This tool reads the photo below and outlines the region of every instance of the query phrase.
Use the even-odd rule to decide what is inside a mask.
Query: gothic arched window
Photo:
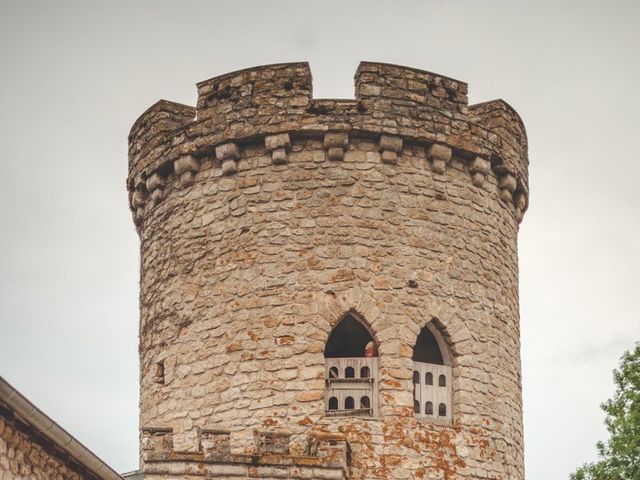
[[[430,419],[437,418],[434,414],[434,405],[438,405],[437,417],[448,421],[452,420],[452,393],[451,384],[452,372],[450,360],[451,357],[444,339],[433,322],[429,322],[420,332],[416,340],[413,352],[413,361],[414,379],[416,376],[414,372],[418,372],[418,378],[424,378],[424,384],[417,384],[414,380],[414,404],[425,406],[424,412],[414,409],[416,417]],[[437,378],[437,384],[433,381]]]
[[[330,335],[325,346],[325,380],[326,384],[325,401],[325,415],[348,415],[375,416],[377,412],[378,372],[377,343],[365,322],[360,319],[354,314],[347,314],[336,325]],[[332,408],[332,398],[340,399],[337,408]],[[355,399],[360,399],[356,405]]]

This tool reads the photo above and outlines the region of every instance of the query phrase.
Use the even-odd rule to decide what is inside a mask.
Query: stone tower
[[[518,294],[517,231],[528,201],[526,132],[518,114],[502,100],[468,106],[466,83],[425,71],[393,65],[362,62],[355,75],[355,100],[314,99],[308,63],[268,65],[226,74],[199,83],[197,108],[160,100],[135,121],[129,137],[129,194],[141,245],[140,340],[140,389],[141,464],[147,479],[173,478],[428,479],[520,479],[524,478]]]

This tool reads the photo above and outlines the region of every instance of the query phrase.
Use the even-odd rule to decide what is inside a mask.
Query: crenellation
[[[163,152],[169,139],[173,138],[172,133],[180,130],[188,124],[193,122],[196,117],[196,111],[194,107],[164,100],[160,100],[141,115],[131,128],[129,136],[129,153],[132,160],[130,167],[135,163],[139,166],[140,162],[144,163],[145,159],[154,157],[153,151]]]
[[[375,109],[384,111],[402,109],[409,107],[430,107],[442,112],[458,112],[465,113],[468,104],[467,95],[467,85],[463,82],[429,72],[407,67],[389,64],[368,62],[362,62],[355,75],[356,91],[355,95],[357,100],[373,99],[371,103]]]
[[[510,105],[501,99],[469,106],[471,121],[487,129],[498,138],[491,141],[501,144],[502,155],[496,160],[498,173],[504,170],[508,171],[517,178],[521,189],[528,194],[528,183],[527,179],[528,171],[528,142],[525,127],[520,117]]]
[[[349,462],[348,446],[344,437],[339,435],[314,434],[307,437],[307,443],[311,447],[302,455],[292,455],[289,450],[290,433],[281,431],[254,430],[255,448],[250,452],[232,452],[230,446],[230,431],[217,429],[200,429],[197,448],[192,450],[174,450],[172,440],[173,428],[142,428],[141,450],[145,461],[145,479],[163,478],[162,475],[186,476],[190,475],[208,478],[250,478],[269,479],[274,478],[315,480],[330,479],[346,480],[348,476]]]
[[[259,430],[254,430],[255,450],[257,454],[281,454],[285,455],[289,454],[289,445],[291,434],[291,432],[285,431]]]
[[[144,460],[145,455],[160,453],[168,453],[173,451],[173,428],[169,427],[141,427],[141,434],[140,449]]]
[[[199,430],[199,451],[202,451],[205,456],[216,455],[231,454],[230,434],[231,434],[230,430],[218,429],[209,429],[203,428]]]
[[[287,115],[302,115],[310,105],[312,92],[311,75],[308,63],[296,63],[269,65],[233,72],[198,83],[198,118],[204,121],[212,121],[216,128],[238,132],[251,127],[254,121],[257,125],[269,123],[284,123],[286,118],[273,115],[273,106]]]
[[[362,62],[356,75],[356,100],[311,99],[311,75],[307,63],[269,65],[223,75],[198,84],[199,97],[197,109],[164,101],[159,102],[142,115],[132,129],[130,136],[130,190],[134,191],[136,182],[151,176],[168,162],[174,162],[183,157],[204,155],[227,142],[244,143],[256,139],[292,135],[322,135],[330,130],[361,135],[395,135],[426,145],[444,143],[464,156],[490,158],[492,168],[499,174],[507,172],[516,177],[520,190],[528,194],[527,180],[526,133],[518,116],[506,103],[500,100],[467,107],[466,84],[443,76],[400,66]],[[272,163],[280,164],[288,162],[289,150],[287,146],[271,150]],[[229,176],[237,171],[232,162],[224,161],[224,173]],[[381,152],[383,162],[395,163],[393,151]],[[340,159],[340,150],[327,151],[331,158]],[[435,171],[440,172],[443,167],[438,159]],[[184,182],[192,181],[192,174],[185,174]]]

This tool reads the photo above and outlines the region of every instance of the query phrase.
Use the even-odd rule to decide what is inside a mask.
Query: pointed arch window
[[[333,416],[373,416],[377,415],[378,393],[378,370],[377,343],[365,323],[354,314],[348,314],[335,326],[328,339],[324,350],[325,360],[325,414]]]
[[[445,341],[432,320],[421,330],[416,340],[413,352],[413,366],[414,376],[425,381],[414,384],[413,392],[414,396],[414,410],[416,418],[437,419],[448,421],[452,421],[452,377],[451,358]],[[434,405],[438,407],[434,412]]]

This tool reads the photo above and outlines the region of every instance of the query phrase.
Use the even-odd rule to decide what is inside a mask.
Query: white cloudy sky
[[[503,97],[521,113],[529,132],[531,168],[531,205],[520,231],[522,339],[527,477],[531,480],[565,479],[578,464],[595,458],[595,442],[606,435],[598,405],[613,392],[611,373],[623,351],[640,339],[638,276],[640,272],[640,163],[638,143],[640,132],[640,3],[636,1],[367,1],[40,1],[0,1],[0,288],[0,374],[120,472],[137,467],[137,315],[138,243],[128,209],[125,187],[128,129],[136,117],[159,98],[194,104],[196,82],[232,70],[266,63],[307,60],[312,64],[315,97],[352,97],[352,78],[359,60],[399,63],[440,73],[469,82],[471,103]]]

